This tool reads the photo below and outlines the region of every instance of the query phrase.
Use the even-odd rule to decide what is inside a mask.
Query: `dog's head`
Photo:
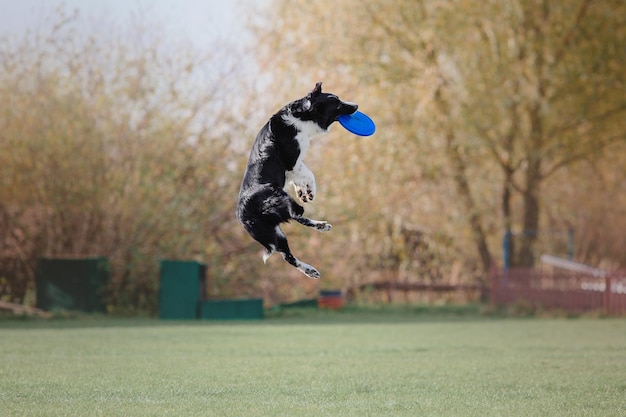
[[[327,130],[333,122],[335,122],[339,116],[354,113],[358,108],[357,104],[340,100],[336,95],[322,92],[322,83],[318,82],[313,90],[305,97],[291,103],[289,107],[292,115],[304,121],[312,121],[317,123],[322,129]]]

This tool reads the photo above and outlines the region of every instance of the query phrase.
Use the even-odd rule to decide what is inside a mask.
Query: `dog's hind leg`
[[[294,217],[294,220],[303,225],[309,227],[311,227],[322,232],[331,231],[332,225],[325,221],[314,220],[307,218],[299,216],[300,217]]]
[[[299,223],[305,226],[313,228],[322,232],[330,231],[332,227],[328,222],[324,221],[313,220],[305,217],[303,218],[304,208],[298,204],[295,200],[291,199],[291,206],[290,217]]]
[[[277,225],[276,229],[277,235],[277,240],[276,251],[281,253],[284,260],[299,270],[310,278],[319,279],[321,275],[320,275],[319,271],[312,266],[301,261],[296,258],[291,252],[288,245],[287,239],[281,229]]]

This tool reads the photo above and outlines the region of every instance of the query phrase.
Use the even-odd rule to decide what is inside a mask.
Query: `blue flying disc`
[[[365,114],[359,111],[357,111],[348,115],[340,115],[337,119],[342,126],[347,130],[357,135],[362,136],[370,136],[375,133],[376,128],[375,124],[371,118]]]

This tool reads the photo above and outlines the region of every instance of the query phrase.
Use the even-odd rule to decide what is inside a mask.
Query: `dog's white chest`
[[[299,143],[300,152],[292,170],[286,172],[286,185],[291,184],[294,188],[297,198],[304,203],[312,201],[315,197],[316,191],[315,176],[307,166],[303,163],[303,159],[309,147],[311,140],[315,137],[327,133],[327,130],[323,129],[315,122],[305,121],[290,116],[285,118],[286,122],[292,124],[298,131],[294,139]]]
[[[283,118],[287,123],[295,127],[298,132],[295,137],[299,144],[300,150],[300,155],[297,162],[300,162],[309,147],[311,140],[316,137],[327,133],[327,130],[323,129],[316,122],[310,121],[303,121],[295,117],[290,115]]]

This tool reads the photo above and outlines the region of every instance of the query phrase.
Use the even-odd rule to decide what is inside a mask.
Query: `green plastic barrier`
[[[253,299],[219,300],[213,300],[203,301],[201,304],[200,318],[204,319],[223,320],[245,320],[264,319],[263,301],[262,297]]]
[[[110,271],[107,258],[99,257],[97,258],[43,258],[39,259],[36,270],[36,306],[41,309],[49,311],[54,310],[73,310],[87,312],[106,312],[106,290],[109,280]]]
[[[200,302],[205,299],[205,285],[206,265],[193,261],[161,260],[160,265],[159,312],[160,319],[195,319],[199,317]]]

